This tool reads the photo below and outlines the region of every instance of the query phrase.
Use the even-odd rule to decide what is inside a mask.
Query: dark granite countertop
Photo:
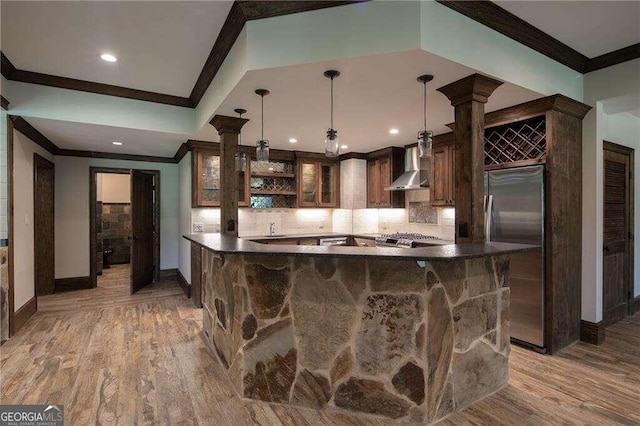
[[[332,246],[265,245],[245,239],[216,234],[193,234],[185,235],[184,238],[215,252],[229,254],[274,255],[324,257],[353,257],[391,259],[404,259],[434,261],[448,261],[495,255],[509,254],[533,250],[540,246],[492,242],[481,244],[453,244],[418,248],[372,247]]]
[[[346,233],[327,232],[323,233],[297,234],[280,234],[272,236],[259,235],[251,236],[242,236],[238,238],[254,241],[259,241],[282,240],[302,238],[340,237],[351,236],[358,238],[369,239],[373,240],[383,234],[377,233]],[[416,245],[425,247],[428,246],[454,244],[455,241],[434,239],[435,240],[416,241]]]
[[[343,237],[348,236],[353,234],[342,233],[328,232],[318,233],[296,234],[278,234],[271,236],[266,235],[244,236],[239,237],[239,238],[248,240],[257,241],[282,240],[301,238],[313,238],[330,237],[328,238],[337,237]]]

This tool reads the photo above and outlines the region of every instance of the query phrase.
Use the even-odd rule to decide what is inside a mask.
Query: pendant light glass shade
[[[256,157],[257,161],[265,162],[269,161],[269,141],[265,140],[261,140],[256,142]]]
[[[337,131],[332,129],[328,129],[325,141],[325,157],[337,157],[339,154],[339,149],[340,145],[339,143],[339,139],[337,135]]]
[[[331,80],[331,116],[330,127],[327,132],[325,142],[325,157],[335,157],[339,156],[340,143],[337,130],[334,129],[333,122],[333,82],[334,78],[339,76],[341,72],[334,70],[329,70],[324,72],[324,76]]]
[[[236,170],[238,172],[245,172],[246,170],[246,154],[241,152],[235,154]]]
[[[269,141],[264,139],[264,97],[270,93],[267,89],[258,89],[254,92],[260,96],[261,96],[261,115],[262,119],[261,130],[261,140],[256,142],[256,160],[260,162],[265,162],[269,161]]]
[[[423,158],[427,157],[431,157],[432,153],[433,137],[433,131],[422,131],[418,133],[418,149],[419,157]]]
[[[426,83],[433,79],[433,75],[425,74],[417,78],[417,81],[422,83],[424,88],[423,99],[424,130],[419,132],[418,133],[418,139],[417,141],[419,157],[422,158],[426,158],[431,157],[432,153],[433,136],[433,132],[427,130],[427,114],[426,110],[427,106],[426,99]]]
[[[238,151],[235,155],[235,164],[236,172],[246,172],[246,153],[240,152],[242,141],[242,135],[241,130],[238,136]],[[233,111],[239,114],[239,117],[242,118],[242,115],[247,112],[245,109],[238,108]]]

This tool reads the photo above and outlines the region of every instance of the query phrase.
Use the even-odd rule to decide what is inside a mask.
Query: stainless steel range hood
[[[412,148],[407,148],[405,156],[405,172],[388,187],[384,189],[390,191],[399,190],[404,190],[419,189],[428,187],[428,159],[419,159],[417,146]]]

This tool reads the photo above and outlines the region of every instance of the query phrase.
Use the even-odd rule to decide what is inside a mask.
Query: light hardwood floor
[[[359,416],[337,411],[328,412],[245,400],[237,396],[223,369],[201,336],[201,310],[195,309],[183,295],[177,283],[171,281],[154,284],[133,296],[129,295],[128,268],[116,266],[101,277],[98,288],[38,298],[38,312],[17,335],[0,347],[0,400],[2,404],[57,403],[65,405],[67,425],[101,424],[304,425],[381,425],[398,423],[371,416]],[[513,425],[568,424],[640,424],[640,313],[607,329],[607,341],[600,347],[579,343],[553,357],[540,355],[517,347],[512,349],[509,387],[445,420],[443,424]]]

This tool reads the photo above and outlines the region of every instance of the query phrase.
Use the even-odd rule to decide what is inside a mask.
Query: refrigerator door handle
[[[491,214],[492,216],[493,202],[493,195],[483,197],[485,198],[485,233],[486,241],[489,242],[491,241],[491,227],[492,219]]]

